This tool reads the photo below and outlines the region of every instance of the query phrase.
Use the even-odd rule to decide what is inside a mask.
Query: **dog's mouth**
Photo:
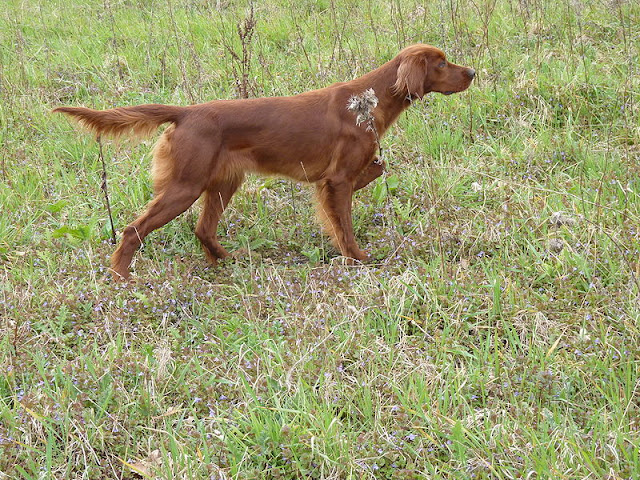
[[[439,93],[442,93],[444,95],[452,95],[452,94],[461,92],[467,89],[468,88],[468,84],[467,86],[458,87],[458,88],[451,90],[442,91]]]

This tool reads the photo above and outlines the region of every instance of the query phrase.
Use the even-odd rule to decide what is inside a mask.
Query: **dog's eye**
[[[445,68],[447,64],[447,62],[446,61],[442,61],[438,66],[440,68]]]

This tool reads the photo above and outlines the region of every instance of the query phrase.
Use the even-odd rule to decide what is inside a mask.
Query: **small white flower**
[[[563,241],[557,238],[554,238],[548,241],[548,249],[553,253],[559,253],[563,250],[564,246],[564,245]]]
[[[568,215],[565,212],[559,211],[553,213],[550,218],[549,222],[552,226],[559,227],[565,225],[569,227],[573,226],[577,223],[577,219]]]
[[[359,125],[363,122],[368,121],[373,119],[372,112],[378,104],[378,100],[374,90],[370,88],[359,95],[355,95],[350,98],[347,104],[347,109],[357,115],[356,120],[356,124]]]

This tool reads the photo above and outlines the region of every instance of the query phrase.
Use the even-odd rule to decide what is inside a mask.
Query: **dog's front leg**
[[[324,179],[316,184],[316,189],[318,204],[318,214],[327,232],[343,256],[361,261],[367,260],[369,256],[357,246],[353,229],[351,210],[352,206],[352,197],[354,189],[353,183],[345,179]]]

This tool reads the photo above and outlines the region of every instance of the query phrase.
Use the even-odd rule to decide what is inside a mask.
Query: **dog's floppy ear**
[[[425,82],[428,68],[428,64],[426,56],[421,54],[410,54],[401,59],[397,72],[397,80],[392,89],[398,94],[403,94],[411,96],[416,96],[422,98],[427,92],[425,92]]]

